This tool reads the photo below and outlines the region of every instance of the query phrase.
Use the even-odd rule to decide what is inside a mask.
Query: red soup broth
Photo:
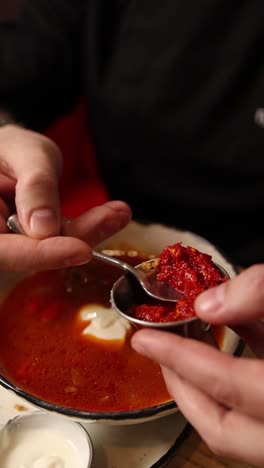
[[[22,389],[44,400],[67,407],[89,411],[121,411],[145,408],[172,400],[166,389],[159,365],[138,354],[130,347],[130,340],[135,330],[134,328],[127,332],[125,342],[101,340],[88,335],[81,335],[89,322],[83,322],[79,317],[79,309],[86,304],[97,303],[109,308],[110,288],[120,274],[117,268],[93,261],[89,265],[77,269],[42,272],[33,275],[22,280],[11,292],[0,307],[0,365],[2,375]],[[133,264],[139,263],[146,259],[137,257],[132,258],[123,256],[122,259]],[[69,283],[73,291],[69,293]]]
[[[136,330],[133,326],[127,333],[125,341],[108,341],[81,334],[90,322],[83,322],[79,316],[80,307],[95,303],[109,308],[110,289],[121,273],[117,268],[94,261],[81,268],[37,273],[22,280],[11,292],[0,306],[0,370],[3,376],[27,392],[41,399],[66,407],[89,411],[124,411],[145,408],[172,400],[166,389],[159,365],[136,353],[130,346],[131,337]],[[216,327],[211,329],[220,347],[223,339],[223,328]],[[121,259],[135,265],[147,259],[139,256],[132,257],[121,256]]]

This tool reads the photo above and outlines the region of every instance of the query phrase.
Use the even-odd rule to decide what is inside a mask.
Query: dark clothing
[[[162,222],[196,232],[219,246],[236,262],[245,266],[255,262],[264,262],[264,244],[260,228],[260,220],[264,212],[264,129],[255,118],[257,108],[264,114],[264,62],[262,45],[264,41],[264,0],[237,1],[221,0],[82,0],[25,0],[15,20],[0,24],[0,106],[10,111],[20,120],[35,129],[42,129],[71,108],[80,96],[85,96],[88,106],[90,123],[99,167],[112,197],[123,199],[131,205],[136,219]]]

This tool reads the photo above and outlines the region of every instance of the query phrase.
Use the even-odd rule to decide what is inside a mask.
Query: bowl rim
[[[155,416],[170,410],[179,411],[178,407],[174,400],[170,400],[166,402],[151,406],[147,408],[143,408],[131,410],[107,412],[88,411],[71,408],[49,402],[26,392],[13,384],[7,379],[0,374],[0,385],[36,407],[46,411],[85,421],[89,420],[93,421],[112,420],[118,421],[123,420],[139,420]],[[245,342],[241,339],[239,339],[235,350],[233,354],[235,356],[241,356],[245,347]]]
[[[77,418],[84,421],[88,419],[96,421],[105,420],[110,420],[139,419],[154,416],[161,412],[174,409],[178,411],[176,403],[172,400],[145,408],[141,408],[132,410],[105,412],[89,411],[71,408],[57,404],[44,400],[21,389],[0,374],[0,385],[6,389],[14,393],[21,398],[32,404],[38,408],[58,414],[65,415],[72,418]]]

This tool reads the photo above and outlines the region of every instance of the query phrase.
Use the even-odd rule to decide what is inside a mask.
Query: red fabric
[[[74,217],[91,208],[106,202],[109,198],[105,187],[100,177],[95,158],[95,154],[87,122],[87,118],[84,105],[81,102],[73,112],[57,122],[44,133],[49,137],[56,142],[62,152],[64,163],[64,167],[60,185],[62,214],[65,216]]]
[[[0,20],[7,21],[15,19],[19,13],[20,10],[23,5],[22,0],[8,0],[7,2],[5,1],[1,1],[0,4]]]

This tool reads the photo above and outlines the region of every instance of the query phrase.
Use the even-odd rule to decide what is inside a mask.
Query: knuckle
[[[219,402],[228,408],[236,408],[240,407],[243,403],[241,393],[239,389],[236,385],[232,385],[230,381],[228,382],[224,380],[222,381],[217,379],[212,386],[211,394],[216,401]]]
[[[264,265],[259,264],[251,266],[247,271],[248,273],[248,280],[250,284],[251,282],[251,287],[255,290],[257,290],[262,291],[264,287]]]
[[[233,398],[233,395],[229,387],[226,387],[222,381],[216,380],[215,381],[212,387],[212,394],[215,400],[222,403],[226,402],[226,405],[228,401],[228,407],[229,405],[231,406],[230,398],[234,399]]]
[[[28,188],[32,189],[36,188],[40,186],[45,186],[45,190],[52,190],[56,189],[57,185],[57,182],[54,176],[49,172],[44,170],[44,171],[38,169],[34,169],[36,170],[33,170],[29,173],[25,174],[22,179],[17,183],[20,185],[20,189],[23,188],[23,190],[28,189]]]
[[[56,171],[60,173],[62,169],[63,161],[62,154],[60,149],[58,145],[53,141],[47,137],[42,135],[41,138],[41,146],[43,151],[48,159],[48,160],[51,165],[55,165]]]
[[[254,298],[255,309],[263,310],[264,302],[264,265],[258,264],[248,268],[245,272],[245,276],[247,273],[247,281],[248,287],[247,294],[249,298]]]
[[[1,157],[0,160],[0,172],[4,174],[9,174],[13,172],[11,169],[11,168],[7,161],[5,160]]]
[[[253,360],[253,359],[247,362],[247,374],[251,376],[252,381],[258,382],[258,386],[264,391],[264,381],[263,377],[264,373],[264,362],[260,360]]]

